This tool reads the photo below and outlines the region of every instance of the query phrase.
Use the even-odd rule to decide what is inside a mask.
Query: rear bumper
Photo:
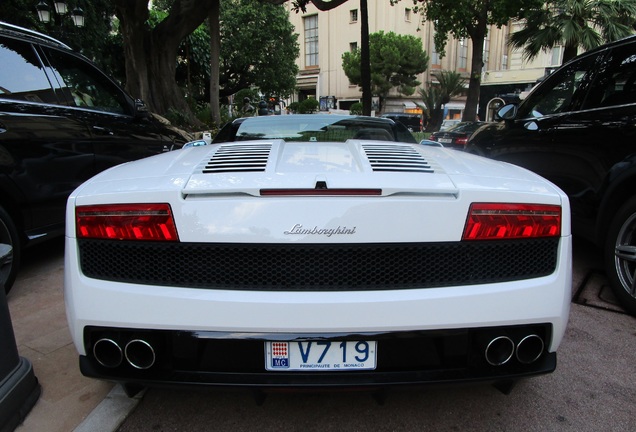
[[[87,376],[117,382],[157,386],[170,385],[202,385],[268,388],[287,387],[303,388],[380,387],[395,385],[505,381],[553,372],[556,365],[556,351],[563,337],[567,323],[571,296],[571,237],[565,237],[560,241],[556,270],[548,276],[499,283],[432,288],[342,292],[288,292],[242,291],[141,285],[88,278],[78,271],[77,245],[67,238],[65,274],[65,299],[70,331],[79,354],[82,373]],[[313,340],[377,340],[377,369],[372,371],[306,372],[273,372],[265,370],[264,340],[286,341]],[[531,362],[518,362],[515,353],[502,365],[491,365],[485,358],[485,346],[497,336],[509,338],[515,349],[523,338],[535,334],[542,340],[541,354]],[[141,340],[153,347],[154,361],[142,368],[132,366],[124,357],[125,346],[132,340]],[[116,361],[99,362],[95,357],[94,346],[101,338],[115,341]]]
[[[460,329],[449,331],[404,332],[375,334],[301,335],[234,334],[207,332],[161,331],[91,327],[86,329],[84,336],[88,354],[80,356],[80,370],[85,376],[117,382],[155,386],[214,386],[270,389],[281,388],[375,388],[388,386],[507,381],[553,372],[556,366],[556,353],[547,351],[547,342],[552,338],[552,327],[547,324],[488,328]],[[377,368],[371,371],[342,371],[282,372],[265,370],[265,340],[294,341],[299,340],[377,340]],[[512,341],[510,353],[493,350],[490,342],[499,337],[505,337]],[[520,342],[529,335],[538,336],[544,343],[530,347]],[[144,341],[143,352],[125,348],[131,340]],[[111,349],[111,342],[120,347],[121,353]]]

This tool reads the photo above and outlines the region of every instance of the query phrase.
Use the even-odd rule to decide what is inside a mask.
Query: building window
[[[431,65],[440,65],[440,57],[438,52],[436,51],[435,44],[433,44],[432,49],[431,56],[430,54],[431,61]]]
[[[457,64],[458,69],[466,69],[467,67],[467,60],[468,46],[467,39],[462,39],[459,41],[458,52],[458,66]]]
[[[318,15],[314,15],[303,18],[304,26],[305,48],[305,67],[313,67],[319,65],[318,56],[319,52],[318,47]]]
[[[350,22],[353,23],[357,22],[358,20],[358,11],[357,9],[354,9],[350,10]]]
[[[489,69],[490,43],[490,37],[489,32],[484,39],[483,56],[483,66],[482,70],[484,71],[488,71]]]
[[[433,34],[431,38],[432,43],[431,46],[431,52],[430,57],[432,66],[441,66],[441,60],[438,52],[437,51],[434,40],[435,32],[433,32]]]
[[[501,70],[507,70],[509,66],[509,42],[510,28],[506,26],[505,29],[504,43],[503,45],[504,53],[502,54],[501,65]]]
[[[349,50],[351,53],[355,52],[358,48],[357,42],[351,42],[350,45]]]
[[[556,46],[552,48],[551,53],[550,64],[547,66],[559,66],[561,63],[562,50],[563,46]]]
[[[405,10],[404,17],[405,21],[410,22],[411,20],[411,9],[407,8],[405,8]]]

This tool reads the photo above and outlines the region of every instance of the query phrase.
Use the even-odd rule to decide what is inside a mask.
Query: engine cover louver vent
[[[267,144],[238,145],[224,145],[219,148],[207,163],[203,169],[203,173],[242,172],[264,172],[266,168],[272,145]]]
[[[379,144],[363,144],[362,147],[374,172],[375,171],[408,172],[421,172],[434,173],[433,169],[426,159],[410,146],[383,145]]]

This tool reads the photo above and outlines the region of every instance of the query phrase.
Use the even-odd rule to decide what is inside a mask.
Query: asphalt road
[[[636,431],[636,318],[625,314],[614,302],[600,267],[600,256],[582,241],[575,241],[573,302],[566,336],[558,352],[558,369],[552,374],[520,381],[508,396],[488,385],[482,385],[390,391],[384,403],[380,404],[368,393],[271,393],[262,405],[257,404],[252,394],[246,391],[148,390],[135,410],[122,425],[118,432],[156,431],[402,431]]]

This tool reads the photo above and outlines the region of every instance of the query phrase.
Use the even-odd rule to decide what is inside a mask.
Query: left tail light
[[[473,203],[470,208],[462,239],[467,240],[523,239],[528,238],[559,237],[561,233],[561,207],[553,205],[494,203],[493,203]]]
[[[178,236],[170,205],[163,203],[157,204],[120,204],[80,206],[76,207],[76,233],[78,238],[150,241],[178,241]]]

